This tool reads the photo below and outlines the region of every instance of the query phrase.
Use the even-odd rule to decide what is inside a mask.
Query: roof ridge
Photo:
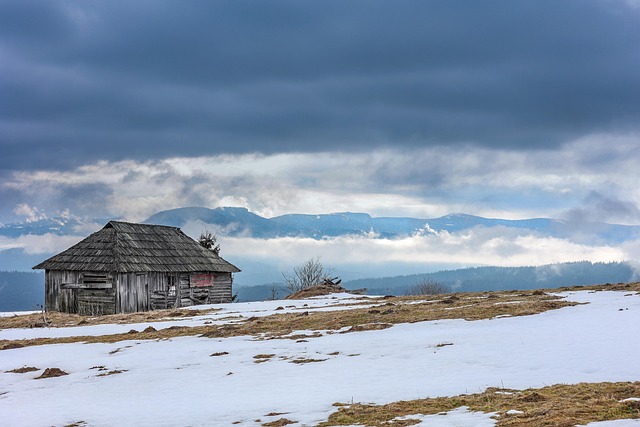
[[[124,221],[115,220],[111,220],[104,226],[106,227],[113,224],[120,224],[129,225],[137,227],[159,227],[176,229],[180,229],[179,227],[167,225],[157,224],[151,224],[139,223]]]

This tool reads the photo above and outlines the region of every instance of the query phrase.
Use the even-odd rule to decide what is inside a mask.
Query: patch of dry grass
[[[23,367],[7,371],[5,372],[10,373],[25,373],[37,371],[40,369],[36,367],[25,366]]]
[[[26,315],[17,315],[9,317],[0,317],[0,329],[17,328],[56,327],[64,327],[85,326],[101,324],[123,324],[168,321],[177,319],[210,314],[221,309],[214,308],[205,310],[191,309],[183,309],[179,310],[175,309],[159,310],[136,313],[105,315],[92,317],[58,312],[46,312],[46,318],[48,322],[45,326],[42,313],[34,313]]]
[[[388,426],[394,418],[419,414],[436,414],[449,411],[462,406],[468,406],[472,411],[493,412],[497,413],[497,426],[558,427],[572,427],[578,424],[610,420],[640,418],[640,401],[622,401],[631,397],[640,397],[640,382],[621,382],[619,383],[583,383],[572,385],[555,385],[539,389],[517,390],[490,388],[483,393],[450,397],[431,398],[396,402],[384,405],[352,404],[336,403],[337,411],[331,415],[327,421],[319,424],[319,427],[346,425],[360,425],[374,427]],[[506,414],[511,410],[521,411],[521,413]],[[392,425],[409,425],[396,422]]]
[[[254,363],[263,363],[268,361],[272,359],[275,355],[276,354],[258,354],[253,357],[254,359]]]
[[[318,285],[309,288],[298,291],[288,295],[283,299],[288,300],[294,300],[310,298],[312,297],[328,295],[333,293],[348,292],[346,289],[338,285]]]
[[[453,344],[454,343],[446,342],[442,342],[444,343],[440,343],[435,346],[437,348],[441,348],[447,346],[452,346]]]
[[[39,376],[34,379],[41,379],[59,377],[68,375],[68,373],[61,370],[61,369],[57,368],[53,367],[55,368],[46,368],[44,372]]]
[[[122,373],[127,372],[127,370],[113,370],[100,374],[98,374],[97,377],[104,377]]]
[[[557,289],[547,290],[548,291],[558,292],[575,291],[587,290],[600,291],[627,291],[640,292],[640,282],[635,282],[633,283],[623,283],[598,285],[578,286],[562,287]]]
[[[259,354],[254,356],[254,359],[269,359],[275,356],[275,354]]]
[[[299,364],[315,363],[319,362],[323,362],[329,359],[323,359],[303,358],[298,358],[290,361],[290,363]]]
[[[400,323],[410,323],[443,319],[457,319],[476,320],[493,318],[499,316],[518,316],[531,315],[576,304],[551,295],[535,295],[531,292],[509,291],[479,294],[469,293],[451,295],[399,297],[392,297],[380,300],[377,308],[357,308],[349,310],[316,312],[274,314],[269,316],[249,318],[242,323],[188,327],[174,327],[157,330],[149,328],[137,333],[125,333],[95,336],[81,336],[16,340],[0,340],[0,349],[7,349],[39,345],[80,342],[93,343],[112,343],[130,339],[141,340],[166,339],[184,336],[200,336],[214,338],[248,335],[262,339],[287,338],[299,340],[322,336],[321,331],[345,333],[384,329]],[[311,334],[293,334],[294,331],[308,331],[317,331]]]
[[[293,421],[286,418],[280,418],[280,419],[262,424],[262,426],[269,427],[282,427],[290,424],[294,424],[298,422],[297,421]]]
[[[376,330],[381,330],[389,328],[393,326],[393,324],[387,323],[365,323],[367,324],[357,325],[351,326],[344,330],[340,331],[341,334],[355,332],[369,331]]]
[[[530,294],[510,293],[494,293],[495,298],[478,298],[476,294],[460,294],[454,301],[450,301],[450,297],[444,298],[449,302],[441,304],[435,303],[443,298],[407,297],[388,298],[378,309],[361,308],[349,310],[329,312],[311,312],[306,317],[290,313],[263,317],[238,325],[226,325],[203,335],[216,338],[223,331],[227,332],[234,328],[237,334],[261,335],[265,338],[279,338],[298,330],[354,332],[383,329],[399,323],[408,323],[444,319],[458,319],[475,320],[492,318],[498,316],[518,316],[535,314],[575,304],[550,295],[535,296]]]
[[[82,336],[17,340],[0,340],[0,350],[37,345],[80,342],[93,343],[112,343],[130,339],[142,340],[167,339],[184,336],[200,336],[214,338],[248,335],[263,339],[286,338],[301,340],[322,336],[322,330],[327,333],[342,332],[353,332],[375,329],[383,329],[395,324],[448,319],[480,320],[504,316],[520,316],[531,315],[576,304],[546,293],[537,291],[505,291],[503,292],[465,293],[431,296],[386,297],[377,301],[379,305],[374,308],[366,307],[340,311],[329,311],[315,312],[274,314],[266,317],[252,317],[243,322],[221,325],[207,325],[191,327],[175,327],[158,330],[148,328],[141,332],[93,336]],[[204,313],[194,310],[162,310],[157,312],[139,313],[124,315],[102,316],[100,323],[113,323],[113,319],[136,319],[130,321],[143,321],[143,316],[153,316],[158,320],[172,313],[199,315]],[[633,292],[640,292],[640,283],[565,288],[547,291],[588,290],[592,291],[613,290]],[[310,334],[293,334],[293,331],[317,331]]]
[[[116,354],[124,349],[129,348],[131,348],[131,346],[127,346],[123,347],[120,347],[108,352],[109,356],[110,355]]]
[[[20,342],[23,340],[12,340],[14,341],[6,340],[0,340],[0,350],[7,350],[21,348],[25,346],[25,345]]]

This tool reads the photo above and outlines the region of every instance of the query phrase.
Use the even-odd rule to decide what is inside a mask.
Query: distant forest
[[[478,267],[419,274],[380,278],[359,279],[341,283],[346,289],[367,288],[370,295],[404,295],[414,286],[424,281],[438,282],[453,292],[470,292],[500,290],[522,290],[568,286],[614,283],[626,283],[638,280],[636,273],[628,263],[593,263],[585,261],[532,267]],[[37,310],[44,301],[44,274],[40,272],[0,272],[0,311]],[[282,283],[274,283],[255,286],[235,286],[233,292],[238,294],[238,301],[255,301],[271,299],[275,295],[279,300],[288,294]]]
[[[39,309],[38,305],[44,304],[44,272],[12,272],[0,271],[0,312],[13,311],[22,311],[35,310]]]
[[[565,286],[616,283],[625,283],[635,280],[635,271],[629,264],[616,262],[606,263],[593,263],[584,261],[540,266],[520,267],[479,267],[394,277],[369,279],[361,279],[350,281],[345,284],[348,289],[367,288],[370,294],[382,294],[403,295],[413,286],[425,280],[440,283],[447,286],[452,292],[468,292],[510,290],[526,290],[544,288],[553,288]]]
[[[579,286],[612,283],[626,283],[638,280],[634,269],[625,262],[597,263],[583,261],[532,267],[479,267],[391,277],[360,279],[341,283],[345,288],[350,290],[367,288],[370,295],[404,295],[414,286],[424,281],[430,281],[442,284],[452,292],[470,292],[508,290],[524,290],[578,285]],[[256,286],[238,287],[233,290],[238,293],[238,301],[257,301],[271,298],[274,290],[277,291],[278,298],[282,298],[289,293],[280,282]]]

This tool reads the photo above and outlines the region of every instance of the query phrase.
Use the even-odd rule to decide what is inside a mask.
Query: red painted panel
[[[214,285],[214,275],[211,273],[201,273],[197,274],[190,274],[190,283],[192,287],[209,287]]]

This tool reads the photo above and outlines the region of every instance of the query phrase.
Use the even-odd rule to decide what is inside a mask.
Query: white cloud
[[[441,232],[436,235],[417,236],[395,239],[375,239],[357,236],[331,238],[319,240],[291,237],[272,239],[234,238],[225,237],[223,241],[223,256],[232,260],[235,256],[252,258],[273,264],[284,269],[319,255],[327,265],[402,263],[431,265],[438,264],[469,266],[485,265],[508,266],[525,266],[587,260],[594,262],[625,261],[640,246],[640,242],[628,248],[616,248],[608,246],[588,246],[561,239],[518,234],[504,229],[479,227],[467,231],[456,233]]]
[[[519,151],[457,146],[404,150],[389,148],[369,152],[340,152],[224,155],[193,158],[173,158],[149,162],[126,161],[116,162],[103,161],[67,171],[17,172],[0,184],[0,189],[22,193],[24,200],[18,212],[32,219],[41,213],[31,206],[46,206],[50,212],[68,209],[75,215],[83,198],[72,204],[64,198],[83,191],[82,186],[90,186],[92,201],[83,205],[85,211],[94,207],[93,217],[119,217],[139,222],[157,211],[186,206],[243,206],[263,216],[274,216],[286,213],[326,213],[340,211],[368,212],[376,216],[403,216],[434,217],[456,212],[511,219],[557,216],[571,209],[582,208],[587,196],[596,192],[640,207],[639,171],[637,167],[637,135],[593,135],[570,143],[556,150]],[[60,188],[72,188],[60,197],[52,197]]]
[[[351,236],[320,239],[287,237],[272,239],[260,239],[248,237],[231,237],[220,235],[219,241],[225,258],[250,274],[257,275],[252,269],[257,263],[269,267],[270,271],[285,271],[311,258],[320,257],[326,267],[348,270],[355,266],[361,270],[358,276],[365,277],[433,271],[433,268],[457,268],[486,265],[499,266],[529,266],[578,261],[606,262],[617,261],[632,261],[640,259],[640,241],[630,241],[617,247],[581,244],[558,238],[542,237],[516,230],[499,227],[478,227],[455,233],[441,232],[394,239],[375,238],[371,236]],[[56,254],[68,248],[87,236],[62,236],[47,234],[42,236],[26,235],[16,238],[0,237],[0,251],[11,249],[22,249],[28,254]],[[192,221],[182,229],[190,236],[197,237],[207,224]],[[87,225],[87,233],[95,231],[96,224]],[[248,269],[236,260],[251,261]],[[411,266],[409,270],[401,266]],[[374,269],[377,273],[371,274]]]
[[[32,222],[47,218],[46,214],[41,211],[37,208],[29,205],[25,203],[21,203],[16,206],[13,211],[16,214],[25,217],[25,222]]]
[[[0,251],[12,249],[22,249],[28,254],[52,254],[60,252],[67,249],[87,236],[61,236],[50,233],[42,235],[25,235],[14,238],[0,236]]]

